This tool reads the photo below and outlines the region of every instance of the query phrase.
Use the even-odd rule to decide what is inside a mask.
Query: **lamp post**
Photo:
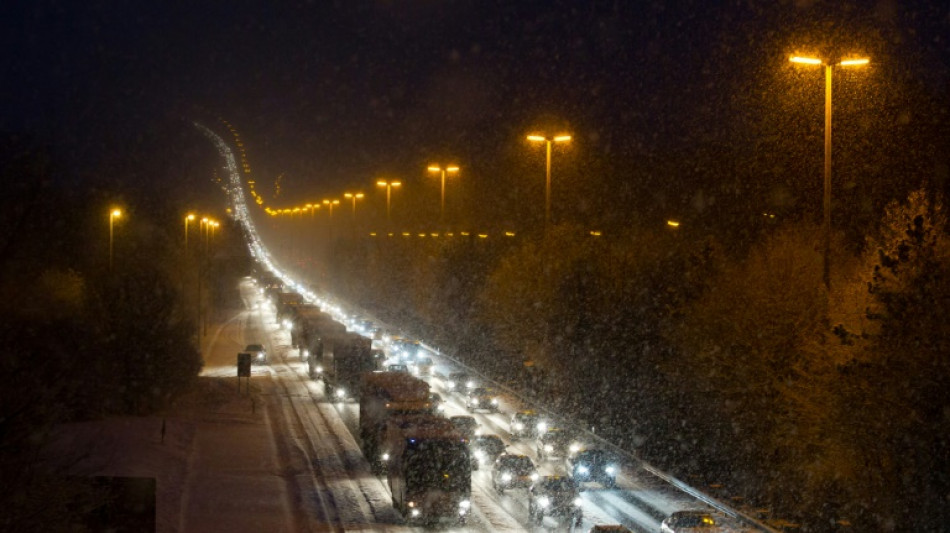
[[[356,206],[357,200],[361,200],[365,197],[364,193],[360,192],[355,193],[345,192],[344,197],[352,202],[352,223],[351,232],[354,237],[358,234],[357,230],[356,217]]]
[[[195,220],[196,216],[192,213],[184,217],[184,240],[185,250],[187,253],[188,247],[188,241],[189,235],[188,230],[189,222]]]
[[[332,227],[332,221],[333,207],[340,204],[340,201],[337,199],[330,200],[325,198],[322,203],[327,206],[329,210],[328,217],[328,244],[332,243],[333,234]]]
[[[352,201],[352,215],[355,222],[356,216],[356,204],[357,200],[364,198],[364,193],[353,193],[345,192],[344,197]]]
[[[458,166],[452,165],[443,167],[443,166],[436,164],[432,164],[428,166],[428,172],[441,173],[441,190],[440,213],[440,224],[444,224],[445,196],[445,183],[446,173],[456,173],[460,170]]]
[[[208,247],[208,241],[207,237],[210,220],[208,217],[202,217],[200,221],[199,228],[199,237],[202,236],[202,231],[204,231],[204,251],[207,255]]]
[[[862,58],[843,60],[836,63],[831,63],[815,58],[792,56],[789,60],[795,64],[824,66],[825,75],[825,100],[824,165],[823,223],[823,270],[822,275],[826,289],[830,290],[831,205],[832,151],[832,80],[833,68],[837,66],[861,66],[869,63],[869,58]]]
[[[526,136],[528,140],[534,142],[544,142],[546,146],[546,176],[545,199],[545,232],[549,229],[551,221],[551,162],[552,144],[556,142],[566,142],[571,140],[571,136],[565,134],[554,136],[550,136],[535,134]]]
[[[109,214],[109,270],[112,271],[113,267],[114,231],[114,221],[118,218],[120,218],[122,213],[120,209],[114,207]]]
[[[397,187],[397,188],[401,186],[401,182],[393,180],[377,180],[377,186],[386,188],[386,202],[387,224],[391,226],[391,192],[393,187]]]

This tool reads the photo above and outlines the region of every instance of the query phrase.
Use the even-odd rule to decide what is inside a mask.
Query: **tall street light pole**
[[[832,74],[834,66],[860,66],[869,64],[869,58],[862,58],[843,60],[836,63],[830,63],[817,58],[794,56],[789,59],[795,64],[824,66],[825,75],[825,99],[824,166],[823,222],[823,269],[822,276],[826,289],[830,290],[830,262],[831,240],[831,190],[832,168]]]
[[[386,188],[386,203],[387,223],[391,228],[391,192],[393,187],[397,187],[397,188],[401,186],[401,182],[392,180],[377,180],[377,186]]]
[[[121,209],[115,208],[109,212],[109,267],[110,273],[113,269],[114,229],[114,221],[122,215]]]
[[[340,204],[340,201],[337,199],[330,200],[328,199],[324,199],[323,202],[324,205],[328,206],[329,210],[328,223],[328,244],[332,243],[333,234],[332,227],[332,221],[333,207]]]
[[[361,200],[365,197],[364,193],[360,192],[355,193],[345,192],[344,197],[352,202],[352,232],[355,237],[357,235],[356,220],[356,206],[357,200]]]
[[[441,190],[440,213],[440,225],[444,225],[445,197],[445,181],[447,173],[456,173],[460,171],[459,167],[455,165],[443,166],[436,164],[432,164],[428,166],[428,172],[441,173]]]
[[[545,232],[549,229],[551,222],[551,164],[552,144],[556,142],[566,142],[571,140],[571,136],[565,134],[554,136],[550,136],[535,134],[526,136],[528,140],[534,142],[544,142],[546,145],[546,177],[545,200]]]
[[[196,216],[192,213],[184,217],[184,239],[185,251],[187,252],[188,248],[188,244],[189,234],[188,230],[189,222],[195,220]]]
[[[343,194],[345,198],[352,201],[352,215],[355,222],[356,216],[356,204],[357,200],[363,199],[365,195],[362,193],[350,193],[348,192]]]

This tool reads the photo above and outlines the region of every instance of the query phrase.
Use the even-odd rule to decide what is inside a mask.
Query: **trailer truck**
[[[378,372],[365,372],[361,377],[359,400],[359,435],[363,452],[375,472],[379,473],[383,471],[384,462],[382,458],[381,446],[387,420],[392,416],[432,414],[432,404],[429,400],[429,384],[406,373]]]
[[[355,333],[332,333],[323,337],[322,364],[322,376],[325,386],[326,396],[334,401],[344,401],[348,398],[358,398],[360,391],[361,377],[363,373],[376,369],[376,361],[373,354],[370,340]]]
[[[394,506],[409,523],[418,522],[428,523],[448,520],[464,524],[471,507],[471,453],[467,442],[450,421],[441,417],[426,414],[422,415],[393,415],[386,421],[382,442],[383,455],[387,463],[387,476]]]

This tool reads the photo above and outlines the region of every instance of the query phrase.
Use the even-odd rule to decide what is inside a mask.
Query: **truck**
[[[328,313],[320,313],[306,316],[293,328],[299,330],[298,348],[302,357],[307,361],[309,376],[313,379],[319,378],[323,371],[324,357],[324,352],[331,347],[330,338],[343,336],[347,333],[344,325],[335,321]]]
[[[464,524],[471,507],[471,453],[467,442],[447,419],[429,414],[416,415],[395,415],[387,420],[383,432],[382,449],[387,462],[387,478],[394,506],[408,522],[432,522],[449,520]]]
[[[385,463],[382,458],[381,446],[383,433],[386,428],[386,423],[391,416],[426,414],[432,414],[433,407],[429,399],[429,384],[406,373],[373,371],[364,373],[361,377],[359,400],[359,435],[363,452],[375,472],[381,473]]]
[[[305,300],[301,294],[294,292],[282,292],[277,295],[274,303],[275,311],[275,319],[278,324],[286,328],[290,328],[289,318],[292,314],[294,306],[305,304]]]
[[[325,315],[326,315],[319,306],[310,304],[295,306],[292,318],[291,333],[291,344],[292,348],[300,350],[301,358],[305,359],[304,349],[306,348],[309,341],[308,334],[314,330],[311,323]]]
[[[362,373],[376,369],[376,362],[371,346],[371,340],[351,332],[346,332],[326,335],[322,339],[323,344],[322,357],[322,376],[325,386],[326,396],[334,401],[344,401],[348,398],[357,398],[359,394]]]

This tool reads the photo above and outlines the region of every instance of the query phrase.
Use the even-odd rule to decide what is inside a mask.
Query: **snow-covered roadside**
[[[123,417],[64,425],[58,428],[48,452],[71,466],[70,471],[78,475],[87,475],[154,478],[156,482],[156,529],[160,532],[191,531],[293,531],[280,478],[280,465],[274,463],[269,431],[261,411],[252,412],[251,401],[247,396],[236,396],[236,379],[200,378],[194,387],[165,416]]]

